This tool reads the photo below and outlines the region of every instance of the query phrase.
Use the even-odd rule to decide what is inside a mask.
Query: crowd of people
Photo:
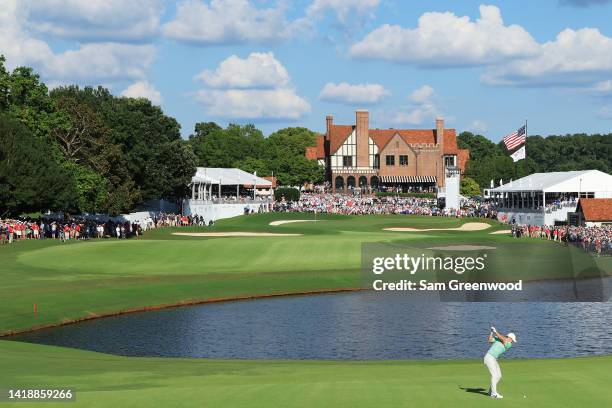
[[[298,202],[287,202],[283,200],[275,204],[275,211],[286,212],[300,212],[355,215],[374,214],[404,214],[459,217],[474,216],[488,217],[492,218],[497,215],[490,204],[482,204],[472,200],[464,202],[461,209],[449,209],[440,205],[437,199],[431,198],[395,196],[358,195],[338,193],[302,193]]]
[[[177,214],[160,212],[138,221],[112,220],[114,219],[98,220],[79,217],[28,219],[0,219],[0,244],[9,244],[23,240],[36,239],[54,239],[63,242],[74,240],[87,240],[95,238],[107,238],[122,239],[141,236],[145,231],[162,227],[173,227],[194,225],[199,226],[213,226],[213,220],[206,222],[204,217],[196,215],[192,216],[185,216]]]
[[[593,252],[599,256],[604,255],[612,256],[612,225],[590,226],[570,226],[566,225],[560,226],[550,226],[524,225],[512,224],[512,236],[518,238],[528,237],[533,238],[539,238],[568,244],[572,243],[579,246],[585,251]]]
[[[119,239],[125,239],[130,236],[137,236],[142,233],[142,228],[137,223],[123,222],[109,220],[105,222],[80,218],[59,219],[50,219],[42,218],[37,220],[29,219],[10,219],[0,220],[0,243],[2,244],[31,239],[55,239],[64,242],[71,240],[85,240],[94,238],[113,237]]]
[[[71,240],[86,240],[94,238],[107,238],[124,239],[141,235],[145,231],[162,227],[195,226],[211,226],[214,222],[199,215],[187,215],[159,212],[150,214],[146,218],[131,222],[123,220],[98,220],[75,217],[28,219],[0,219],[0,245],[30,239],[54,239],[64,242]],[[461,201],[461,208],[457,210],[445,208],[437,199],[420,197],[361,195],[319,192],[303,192],[297,202],[277,201],[272,210],[279,212],[299,212],[329,214],[361,215],[368,214],[407,214],[433,216],[462,217],[481,217],[497,219],[497,209],[493,202],[469,199]],[[612,226],[608,225],[587,227],[581,226],[557,226],[519,225],[513,220],[505,220],[511,224],[512,237],[520,238],[524,237],[539,238],[560,242],[577,244],[587,251],[591,251],[599,255],[612,255]],[[245,207],[245,214],[255,212]],[[557,205],[565,204],[560,201]]]

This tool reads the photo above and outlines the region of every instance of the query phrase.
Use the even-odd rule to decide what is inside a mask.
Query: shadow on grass
[[[479,388],[463,387],[460,386],[459,388],[464,391],[469,393],[480,394],[488,397],[489,395],[488,390],[485,389],[480,387]]]

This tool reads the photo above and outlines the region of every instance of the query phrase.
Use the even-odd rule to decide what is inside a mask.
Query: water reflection
[[[501,331],[515,331],[520,343],[508,353],[508,358],[527,357],[567,357],[612,353],[612,305],[608,303],[549,303],[545,302],[491,303],[428,302],[415,303],[402,296],[384,296],[371,292],[289,297],[213,304],[112,317],[16,336],[11,339],[47,344],[66,346],[122,355],[145,356],[266,359],[435,359],[480,358],[487,349],[486,338],[489,326],[494,325]]]

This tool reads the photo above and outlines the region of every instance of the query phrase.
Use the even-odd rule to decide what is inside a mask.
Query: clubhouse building
[[[462,173],[469,158],[469,150],[458,149],[455,129],[445,129],[443,118],[437,118],[434,129],[370,129],[369,124],[369,114],[367,110],[356,110],[355,125],[335,125],[331,115],[326,116],[326,134],[317,136],[317,146],[306,149],[306,157],[315,160],[325,166],[327,181],[331,184],[333,192],[344,192],[358,188],[368,190],[383,190],[392,188],[396,191],[433,192],[443,192],[450,172],[456,179]]]

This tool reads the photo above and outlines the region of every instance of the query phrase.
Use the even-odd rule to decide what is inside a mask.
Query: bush
[[[436,193],[430,192],[411,192],[405,193],[385,192],[377,192],[376,195],[378,197],[393,197],[397,196],[402,197],[427,198],[429,198],[433,199],[437,197]]]
[[[461,181],[460,188],[460,194],[467,197],[471,197],[480,195],[480,187],[476,181],[469,177],[463,177]]]
[[[283,187],[275,190],[274,194],[275,198],[275,200],[280,201],[281,201],[284,196],[285,201],[298,201],[300,197],[300,193],[298,189],[296,188]]]

